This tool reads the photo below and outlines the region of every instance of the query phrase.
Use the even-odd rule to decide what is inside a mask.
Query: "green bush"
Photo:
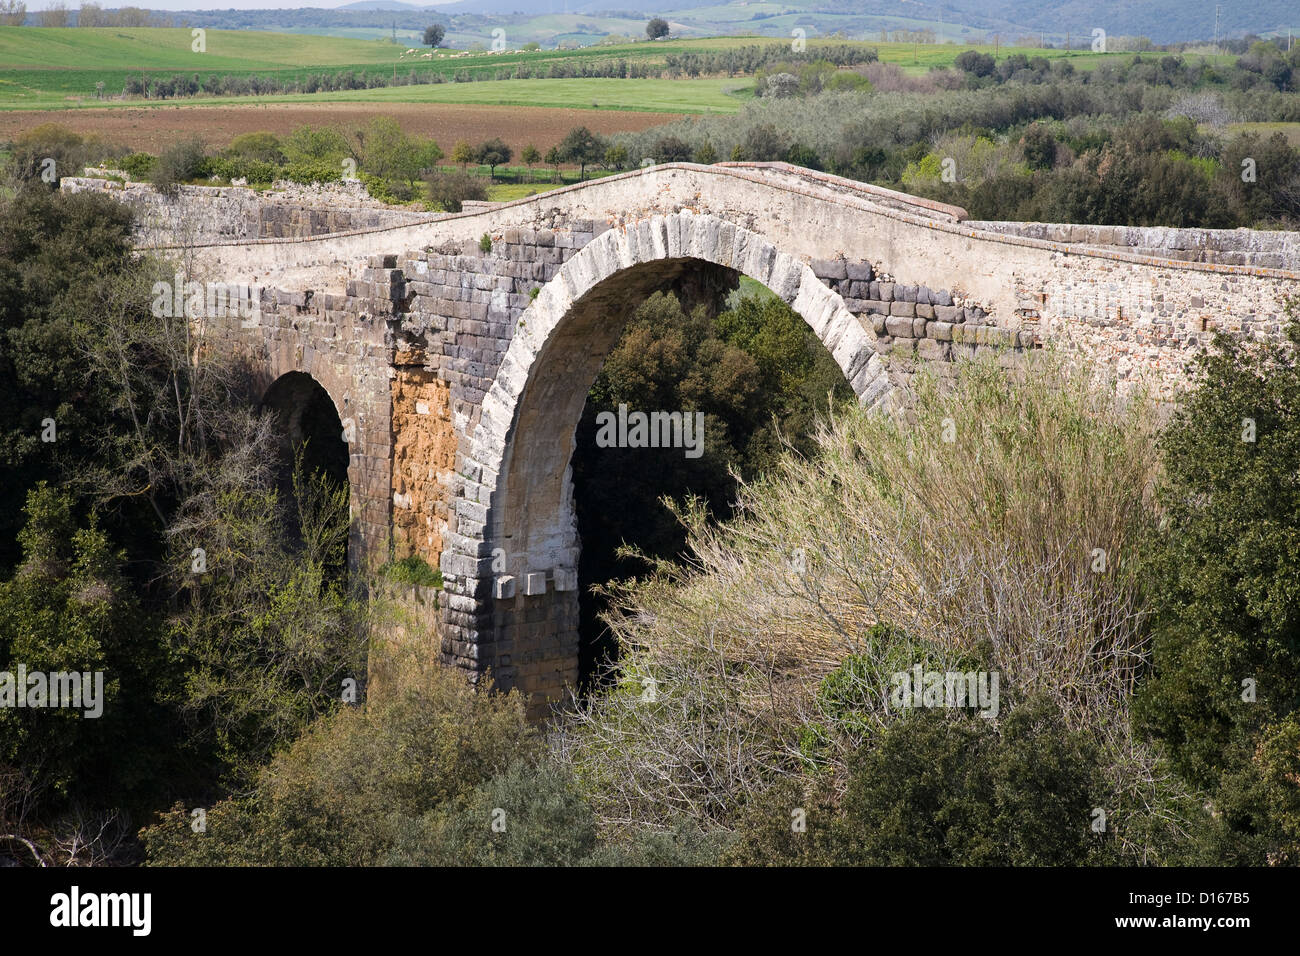
[[[462,211],[464,201],[469,200],[483,201],[488,198],[487,188],[483,178],[465,172],[437,170],[428,176],[425,181],[429,200],[447,212],[458,213]]]
[[[116,162],[117,167],[128,174],[133,180],[140,181],[148,179],[156,162],[156,158],[150,154],[142,152],[135,152],[123,157]]]
[[[1288,780],[1283,761],[1268,756],[1273,743],[1294,736],[1300,697],[1300,482],[1300,365],[1289,345],[1251,345],[1223,336],[1200,361],[1201,384],[1181,408],[1162,440],[1166,474],[1159,494],[1165,510],[1165,527],[1152,568],[1155,603],[1152,636],[1154,671],[1139,692],[1138,713],[1146,727],[1168,746],[1175,767],[1190,781],[1218,796],[1215,845],[1230,858],[1256,863],[1300,860],[1300,832],[1297,828],[1295,777]],[[1293,341],[1300,341],[1300,324],[1289,327]]]
[[[432,568],[424,558],[415,555],[386,563],[379,572],[388,579],[401,584],[440,588],[443,583],[441,570]]]
[[[327,160],[308,160],[289,163],[280,170],[279,177],[297,183],[308,185],[315,183],[325,183],[342,181],[343,175],[343,168],[340,162],[331,162]]]
[[[230,158],[267,164],[273,166],[284,165],[286,159],[278,137],[268,132],[249,132],[234,137],[227,148],[223,151],[223,155]]]
[[[205,173],[208,163],[204,143],[197,136],[174,143],[159,155],[150,172],[150,180],[159,191],[166,195],[174,195],[179,186],[198,178]]]
[[[473,689],[459,671],[435,668],[381,700],[370,700],[365,708],[347,707],[314,723],[260,773],[252,793],[223,800],[208,809],[206,832],[192,832],[190,810],[179,804],[143,832],[151,865],[379,865],[391,859],[437,859],[445,846],[472,846],[484,800],[502,793],[524,795],[535,789],[544,808],[555,793],[512,776],[499,786],[488,785],[513,764],[538,756],[539,740],[526,718],[521,696]],[[520,809],[521,826],[531,811]]]
[[[550,761],[515,760],[505,771],[476,788],[466,810],[446,818],[430,813],[402,828],[385,863],[391,865],[559,866],[580,864],[595,849],[597,836],[594,817],[577,790],[571,777]]]
[[[823,795],[804,795],[793,785],[775,788],[751,808],[745,819],[740,843],[728,853],[728,862],[862,866],[928,865],[1003,866],[1082,865],[1105,857],[1108,834],[1093,832],[1094,808],[1104,808],[1105,787],[1098,749],[1088,735],[1070,729],[1056,705],[1046,698],[1034,699],[995,720],[938,709],[915,710],[888,725],[872,743],[864,744],[850,762],[847,786],[837,808]]]
[[[229,182],[239,178],[246,179],[250,185],[269,185],[280,177],[280,168],[269,162],[241,157],[213,157],[207,160],[206,169],[207,174]]]

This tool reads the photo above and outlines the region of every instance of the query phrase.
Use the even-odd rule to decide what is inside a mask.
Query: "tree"
[[[770,123],[763,123],[749,128],[740,144],[747,160],[752,161],[764,162],[784,160],[790,147],[785,135]]]
[[[454,146],[451,156],[452,161],[461,166],[463,172],[467,165],[475,159],[474,147],[466,140],[457,140]]]
[[[652,150],[657,163],[686,162],[692,159],[692,150],[689,144],[677,136],[668,135],[658,138],[655,142]]]
[[[522,149],[520,159],[528,166],[530,173],[530,180],[533,167],[542,160],[541,154],[535,145],[530,143]]]
[[[669,35],[670,29],[668,22],[664,19],[660,17],[654,17],[647,23],[646,32],[648,39],[655,40],[665,37]]]
[[[604,163],[607,168],[618,170],[624,169],[627,165],[629,156],[627,146],[620,144],[610,146],[605,150],[604,159]]]
[[[41,27],[60,28],[66,27],[68,22],[68,11],[65,5],[61,3],[55,3],[40,11],[38,15]]]
[[[957,55],[954,61],[954,66],[959,69],[978,77],[986,77],[992,75],[996,66],[995,60],[991,55],[972,50],[967,50]]]
[[[78,10],[77,27],[99,27],[108,25],[108,18],[99,4],[91,2],[83,2]]]
[[[486,187],[481,177],[464,171],[452,172],[438,170],[429,175],[426,180],[429,199],[447,212],[458,213],[462,211],[464,200],[486,200],[488,196]]]
[[[444,38],[446,31],[444,26],[435,23],[426,27],[423,34],[423,44],[435,48],[439,46]]]
[[[559,181],[560,177],[560,167],[564,160],[563,154],[558,146],[552,146],[548,150],[545,156],[545,161],[547,165],[554,167],[554,172],[553,181]]]
[[[692,158],[693,162],[704,165],[710,165],[717,162],[717,153],[711,142],[705,140],[695,152]]]
[[[495,179],[495,167],[510,161],[513,156],[513,149],[499,138],[494,138],[478,145],[474,150],[474,161],[479,164],[489,166],[490,179]]]
[[[560,153],[564,160],[580,165],[580,181],[585,179],[585,166],[599,163],[603,160],[606,147],[606,141],[583,125],[572,129],[559,144]]]
[[[1295,782],[1295,740],[1300,729],[1300,603],[1296,599],[1300,560],[1295,544],[1300,531],[1300,368],[1292,344],[1300,340],[1300,327],[1293,323],[1288,330],[1292,343],[1247,345],[1234,337],[1220,336],[1199,361],[1199,387],[1182,407],[1162,439],[1165,479],[1160,490],[1166,522],[1153,559],[1151,590],[1156,602],[1151,635],[1154,672],[1138,695],[1138,716],[1168,746],[1176,769],[1192,783],[1211,791],[1220,828],[1218,852],[1231,862],[1295,864],[1300,858],[1300,817]]]
[[[22,26],[26,17],[26,3],[19,0],[0,0],[0,25]]]

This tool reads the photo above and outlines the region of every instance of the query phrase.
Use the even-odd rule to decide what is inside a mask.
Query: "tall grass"
[[[921,377],[911,420],[901,421],[854,409],[833,414],[819,427],[813,459],[787,453],[772,474],[739,490],[739,518],[719,527],[689,504],[681,508],[694,558],[689,567],[661,566],[649,580],[614,587],[610,621],[624,650],[621,679],[607,694],[573,708],[560,748],[589,781],[604,820],[658,824],[675,811],[726,822],[735,807],[775,778],[808,768],[799,740],[809,728],[835,721],[823,681],[835,671],[836,700],[853,699],[856,719],[825,756],[830,770],[842,769],[845,754],[888,718],[889,673],[920,663],[937,670],[981,668],[1000,672],[1004,710],[1019,696],[1042,692],[1058,701],[1070,723],[1112,738],[1112,753],[1127,749],[1129,694],[1143,658],[1143,606],[1137,571],[1140,548],[1153,529],[1150,495],[1157,464],[1155,415],[1142,397],[1124,400],[1051,354],[1037,353],[1023,372],[1012,376],[993,359],[963,364],[951,385]]]

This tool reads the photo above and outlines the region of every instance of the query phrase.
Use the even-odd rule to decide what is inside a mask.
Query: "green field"
[[[405,48],[385,42],[295,34],[207,30],[205,53],[193,53],[191,30],[179,28],[53,28],[0,26],[0,69],[147,70],[181,71],[274,70],[306,66],[335,66],[341,64],[391,64]]]
[[[260,75],[299,79],[319,73],[441,74],[444,78],[477,77],[477,82],[452,82],[306,94],[229,97],[183,97],[163,103],[220,104],[271,102],[373,102],[456,103],[567,107],[702,113],[735,111],[747,94],[745,77],[670,80],[654,79],[506,79],[483,82],[520,63],[542,68],[555,61],[624,59],[659,64],[669,55],[780,42],[749,36],[648,43],[599,44],[576,50],[513,51],[464,55],[443,51],[426,60],[419,54],[405,56],[406,47],[381,41],[252,31],[207,31],[205,53],[192,52],[190,30],[143,28],[62,28],[0,27],[0,109],[54,109],[84,106],[154,105],[159,101],[107,99],[120,93],[128,75]],[[957,54],[968,48],[993,53],[993,47],[946,44],[863,43],[877,50],[881,60],[916,74],[951,65]],[[1004,47],[999,52],[1056,58],[1068,56],[1077,69],[1088,70],[1107,59],[1125,59],[1132,54],[1100,54]],[[833,41],[808,39],[809,52]],[[102,83],[106,99],[97,99],[96,84]]]
[[[1228,124],[1226,128],[1230,133],[1253,132],[1265,137],[1270,137],[1276,133],[1282,133],[1292,147],[1300,148],[1300,123],[1294,122],[1245,122],[1241,123]]]

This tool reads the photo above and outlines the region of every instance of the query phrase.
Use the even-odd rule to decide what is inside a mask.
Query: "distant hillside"
[[[413,45],[429,23],[441,23],[447,30],[445,45],[459,47],[491,43],[495,32],[504,29],[510,45],[536,42],[548,47],[589,45],[609,36],[642,36],[645,22],[652,16],[665,16],[677,37],[750,34],[787,38],[796,27],[813,36],[838,32],[851,39],[880,39],[882,31],[929,31],[946,42],[976,42],[996,33],[1008,42],[1033,35],[1058,46],[1068,36],[1078,40],[1101,28],[1110,36],[1145,36],[1157,43],[1192,42],[1214,38],[1216,4],[1211,0],[873,0],[647,0],[465,0],[435,5],[392,0],[358,0],[337,8],[296,8],[257,10],[158,11],[158,18],[175,26],[308,33],[363,39],[393,38]],[[1299,0],[1254,0],[1237,4],[1220,3],[1219,37],[1223,39],[1253,34],[1286,34],[1288,26],[1300,34]]]

